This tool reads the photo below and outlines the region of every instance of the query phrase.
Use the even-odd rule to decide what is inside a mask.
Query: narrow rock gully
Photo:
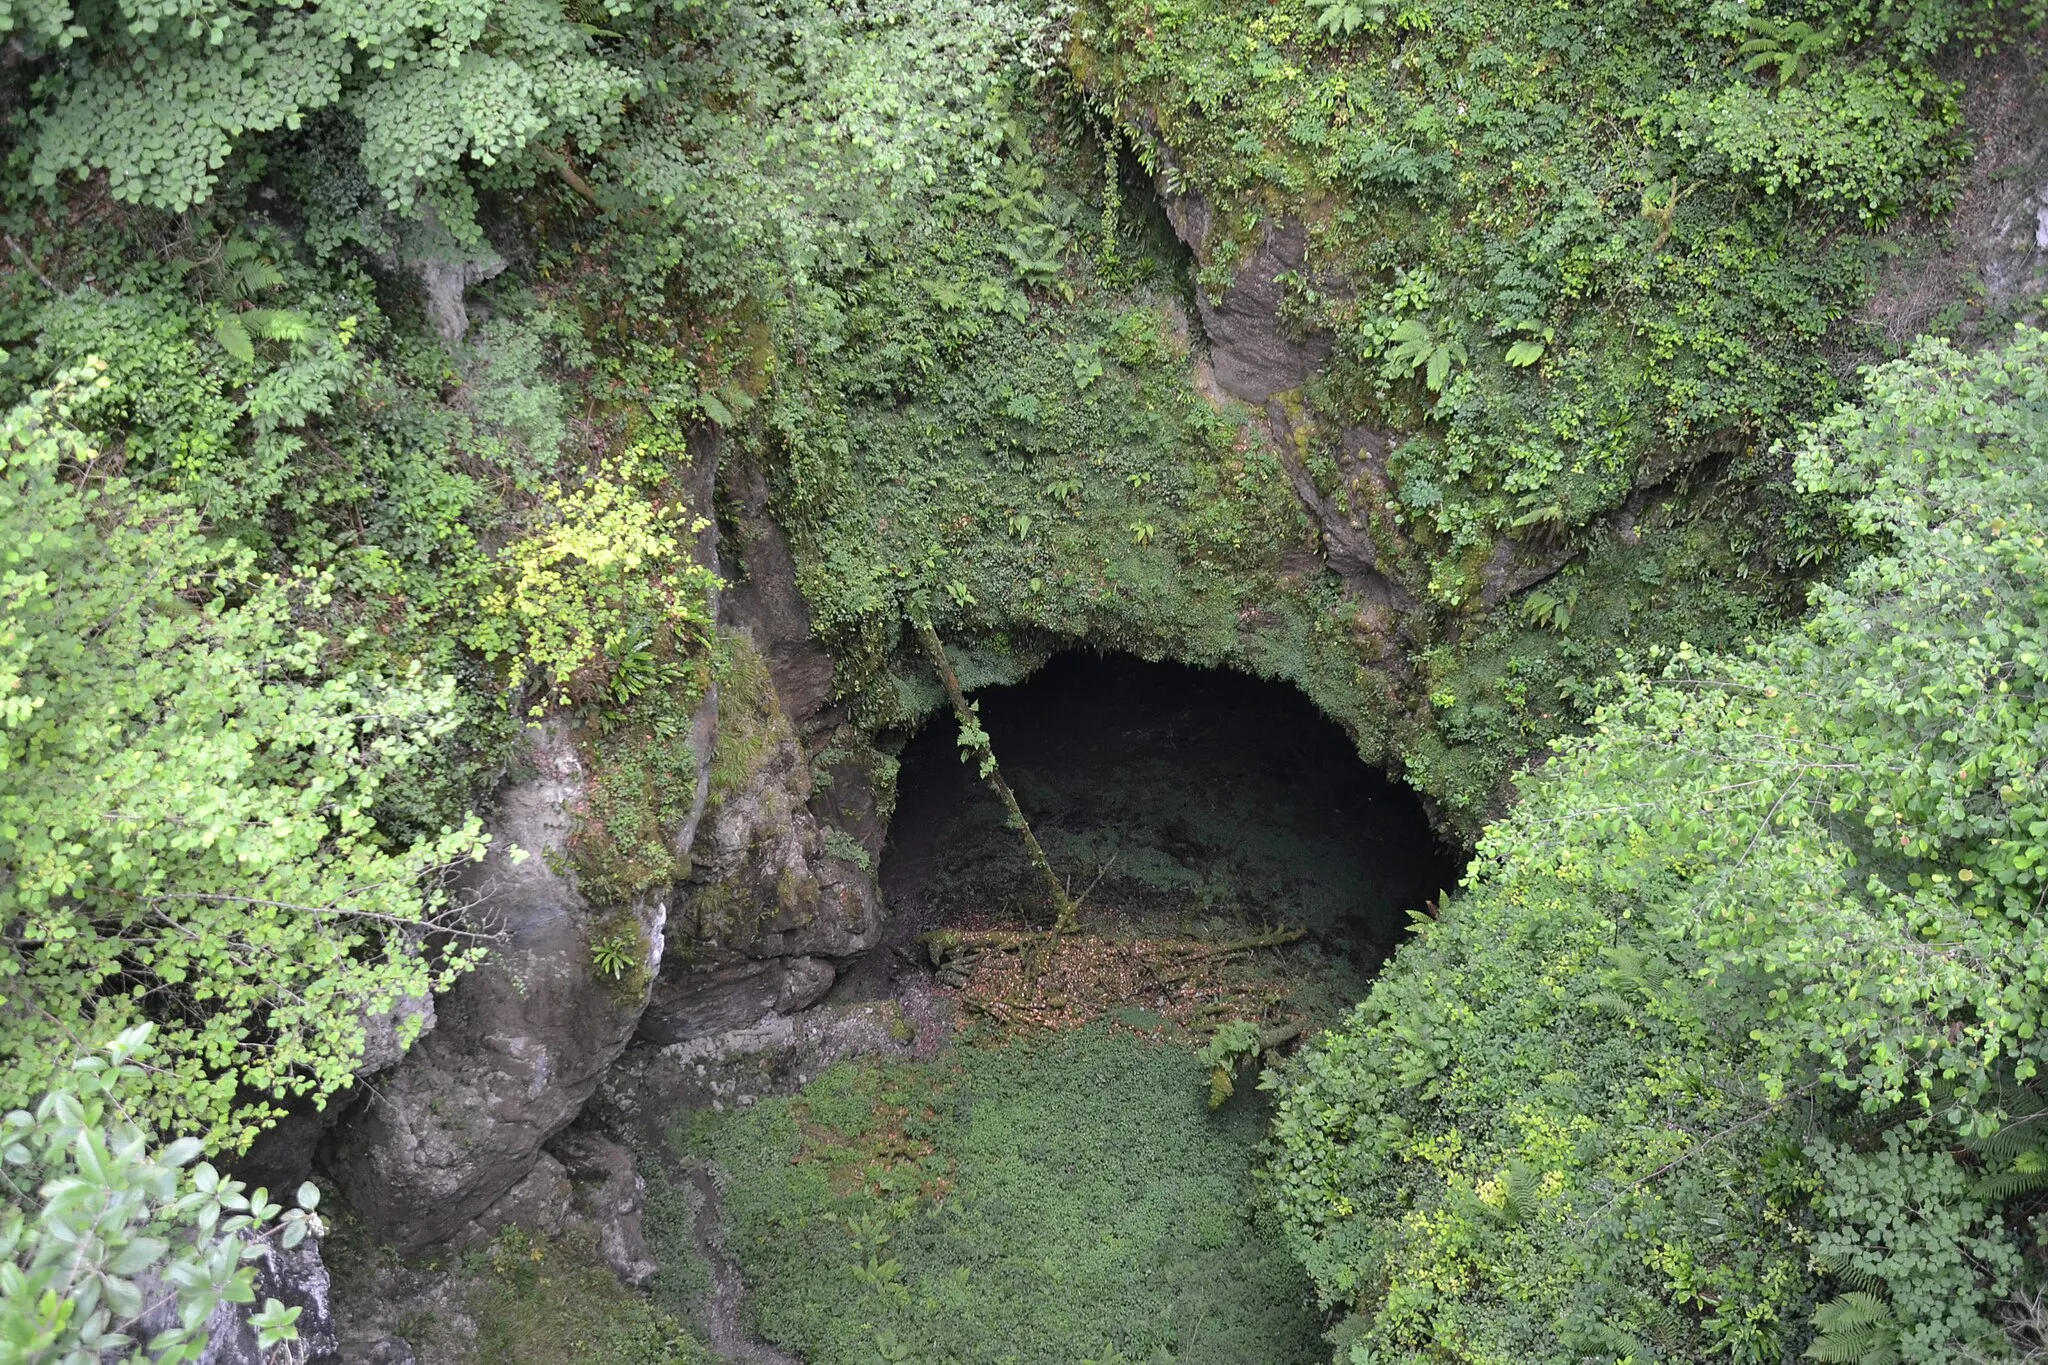
[[[700,1199],[693,1230],[696,1249],[711,1272],[712,1292],[706,1307],[706,1327],[713,1350],[726,1359],[752,1365],[805,1365],[799,1358],[748,1335],[741,1324],[741,1307],[744,1291],[739,1268],[724,1248],[721,1229],[724,1199],[710,1170],[701,1164],[688,1170],[687,1177]]]

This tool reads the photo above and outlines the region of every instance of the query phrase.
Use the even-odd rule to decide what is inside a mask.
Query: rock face
[[[605,1256],[629,1282],[651,1274],[637,1225],[640,1191],[625,1152],[566,1132],[635,1031],[663,1043],[719,1032],[810,1005],[832,986],[835,959],[868,949],[880,938],[883,902],[870,870],[886,824],[862,745],[841,753],[850,730],[830,706],[832,661],[813,638],[786,541],[768,514],[766,485],[754,474],[734,483],[744,571],[719,611],[737,663],[699,709],[691,729],[699,766],[692,815],[673,836],[692,867],[682,884],[623,907],[591,905],[569,874],[568,844],[588,783],[575,743],[560,722],[533,728],[517,776],[497,796],[490,855],[463,882],[498,938],[486,963],[436,1002],[434,1024],[327,1139],[324,1161],[377,1237],[404,1252],[476,1244],[508,1224],[553,1236],[579,1221],[595,1225]],[[625,933],[642,945],[637,968],[611,979],[592,966],[591,942]],[[688,492],[694,505],[709,507],[719,454],[714,433],[693,442]],[[715,530],[695,547],[701,563],[721,565]]]
[[[804,956],[745,961],[700,973],[678,973],[659,979],[638,1031],[640,1040],[656,1044],[676,1043],[755,1024],[771,1013],[788,1015],[817,1001],[829,991],[838,973],[831,962],[821,958]]]
[[[542,1150],[573,1121],[633,1034],[664,959],[670,900],[665,889],[627,905],[593,906],[569,876],[569,842],[588,782],[567,728],[553,722],[528,730],[524,759],[497,798],[489,856],[463,879],[487,926],[499,935],[486,962],[435,1002],[434,1025],[379,1082],[325,1143],[325,1163],[377,1237],[404,1252],[471,1243],[512,1222],[542,1230],[572,1202],[574,1166]],[[693,717],[691,731],[697,760],[692,811],[673,837],[677,852],[687,854],[704,815],[719,698],[713,686]],[[692,436],[683,482],[692,506],[711,508],[721,452],[717,430],[703,427]],[[638,942],[638,961],[616,978],[598,973],[590,946],[599,938]],[[719,567],[717,532],[708,522],[692,553],[715,572]]]
[[[753,1024],[770,1014],[793,1012],[819,999],[834,981],[833,962],[864,951],[880,940],[884,906],[872,872],[886,825],[870,767],[859,760],[866,747],[831,704],[833,661],[813,635],[787,541],[769,513],[766,483],[755,469],[729,471],[726,486],[738,535],[733,587],[722,597],[720,620],[735,659],[720,693],[719,725],[704,816],[692,854],[693,865],[668,922],[667,963],[639,1032],[644,1040],[667,1044]]]
[[[1320,436],[1290,395],[1327,363],[1333,349],[1328,335],[1302,332],[1284,319],[1285,275],[1307,267],[1307,231],[1300,219],[1269,220],[1255,248],[1220,298],[1196,289],[1196,302],[1209,345],[1208,362],[1216,391],[1261,408],[1268,433],[1302,507],[1318,531],[1324,565],[1341,580],[1358,613],[1360,636],[1381,641],[1380,665],[1394,675],[1408,675],[1405,653],[1412,643],[1403,620],[1428,610],[1403,581],[1405,536],[1375,510],[1390,505],[1395,495],[1387,461],[1394,436],[1360,426]],[[1479,568],[1475,604],[1487,608],[1554,575],[1578,553],[1572,545],[1505,536]],[[1206,256],[1213,228],[1213,210],[1199,194],[1163,195],[1163,205],[1178,236],[1199,260]],[[1320,440],[1338,479],[1334,489],[1320,488],[1302,455],[1307,444]],[[1647,482],[1657,482],[1669,472],[1645,471]],[[1323,288],[1344,288],[1342,281],[1324,280]],[[1159,149],[1170,164],[1171,149]]]
[[[470,323],[464,294],[469,287],[495,278],[507,268],[507,260],[486,242],[459,244],[430,206],[417,220],[400,226],[391,264],[415,275],[421,284],[427,315],[442,339],[451,345],[463,339]]]
[[[596,1133],[573,1128],[558,1137],[548,1149],[570,1182],[570,1223],[581,1221],[592,1229],[599,1256],[629,1286],[640,1289],[650,1281],[659,1269],[646,1244],[642,1219],[646,1196],[646,1184],[635,1168],[631,1154],[624,1147]]]
[[[1904,249],[1882,272],[1864,316],[1883,328],[1894,345],[1902,346],[1936,325],[1965,342],[1989,338],[2019,317],[2037,314],[2039,297],[2048,289],[2048,60],[2035,43],[2017,42],[1964,61],[1950,74],[1963,81],[1962,114],[1973,150],[1954,209],[1938,220],[1908,213],[1888,233]]]
[[[1306,262],[1307,231],[1300,219],[1287,218],[1267,223],[1257,247],[1238,269],[1235,279],[1220,297],[1212,300],[1204,289],[1196,289],[1196,303],[1210,346],[1210,359],[1218,387],[1233,397],[1259,406],[1276,393],[1297,388],[1316,372],[1331,354],[1331,340],[1325,335],[1300,333],[1281,318],[1285,289],[1280,277],[1300,270]],[[1163,205],[1178,236],[1199,259],[1204,259],[1213,224],[1212,208],[1197,194],[1165,196]]]
[[[268,1244],[255,1263],[254,1304],[218,1303],[206,1321],[207,1340],[199,1359],[200,1365],[271,1365],[288,1360],[293,1365],[336,1365],[341,1360],[329,1277],[315,1238],[309,1237],[290,1249]],[[272,1298],[299,1310],[296,1341],[266,1354],[259,1346],[257,1333],[248,1321],[252,1310]],[[145,1290],[151,1308],[124,1330],[142,1342],[177,1324],[171,1296]]]
[[[572,1121],[633,1032],[645,1000],[645,984],[631,991],[597,973],[591,962],[591,938],[630,927],[643,945],[642,982],[659,970],[667,911],[666,900],[604,910],[588,905],[561,870],[584,775],[567,732],[553,725],[531,731],[526,758],[535,774],[510,786],[500,797],[490,854],[466,881],[483,899],[489,923],[503,936],[485,965],[462,980],[438,1002],[438,1021],[339,1128],[327,1162],[377,1236],[407,1253],[475,1235],[507,1220],[492,1217],[493,1206],[534,1175],[543,1145]],[[531,1202],[529,1191],[514,1200],[514,1212]]]
[[[865,852],[846,835],[834,841],[810,807],[813,784],[810,757],[742,635],[735,643],[737,675],[724,690],[711,804],[699,831],[692,874],[680,893],[669,933],[679,966],[723,966],[740,959],[806,956],[843,957],[871,947],[879,930],[882,904],[872,877],[859,863]]]

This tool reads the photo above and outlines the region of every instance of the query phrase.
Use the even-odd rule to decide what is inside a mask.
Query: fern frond
[[[1826,1275],[1868,1296],[1881,1293],[1887,1287],[1882,1278],[1849,1260],[1846,1255],[1835,1253],[1818,1255],[1814,1259],[1815,1266]]]
[[[1817,1307],[1814,1320],[1819,1333],[1804,1355],[1827,1365],[1895,1365],[1899,1358],[1898,1329],[1890,1303],[1874,1294],[1857,1290]]]
[[[2015,1118],[1989,1135],[1973,1140],[1966,1145],[1979,1155],[1992,1158],[2016,1158],[2030,1150],[2040,1150],[2044,1136],[2048,1136],[2048,1116],[2038,1111]]]
[[[1231,1067],[1227,1064],[1219,1064],[1212,1069],[1209,1079],[1209,1107],[1213,1110],[1221,1107],[1234,1093],[1234,1080]]]
[[[1975,1192],[1979,1198],[1992,1202],[2002,1202],[2020,1195],[2048,1187],[2048,1169],[2016,1170],[1984,1176],[1976,1183]]]
[[[1661,1354],[1668,1356],[1677,1354],[1687,1338],[1685,1321],[1664,1301],[1651,1295],[1638,1292],[1634,1297],[1638,1314],[1643,1321],[1648,1338]]]
[[[1533,1212],[1541,1174],[1525,1162],[1515,1160],[1503,1175],[1500,1211],[1502,1221],[1510,1225],[1519,1225]]]

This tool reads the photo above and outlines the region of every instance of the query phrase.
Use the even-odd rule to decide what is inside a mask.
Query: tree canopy
[[[392,843],[374,820],[383,786],[409,773],[453,722],[449,681],[328,668],[335,643],[300,622],[332,591],[320,574],[263,574],[249,551],[205,537],[189,504],[137,490],[65,420],[73,404],[106,377],[88,368],[9,412],[0,428],[0,772],[1,919],[8,951],[0,960],[0,1094],[31,1098],[62,1075],[67,1056],[89,1052],[141,1021],[158,1025],[158,1058],[130,1103],[136,1119],[233,1149],[245,1144],[279,1099],[327,1096],[353,1080],[370,1015],[445,986],[472,951],[429,949],[425,936],[448,927],[448,900],[430,876],[482,852],[477,819],[412,843]]]
[[[1800,485],[1836,505],[1862,556],[1835,581],[1816,588],[1807,620],[1742,654],[1679,652],[1654,670],[1622,673],[1594,728],[1521,781],[1521,803],[1482,839],[1467,887],[1389,968],[1359,1011],[1284,1083],[1270,1181],[1325,1301],[1353,1312],[1351,1359],[1570,1360],[1583,1355],[1776,1361],[1820,1326],[1816,1359],[1941,1361],[2000,1355],[2040,1183],[2042,1021],[2044,772],[2048,772],[2048,334],[2024,329],[2006,346],[1972,356],[1938,340],[1868,374],[1869,396],[1809,430],[1795,446]]]

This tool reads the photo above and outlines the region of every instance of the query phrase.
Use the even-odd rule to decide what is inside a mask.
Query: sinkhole
[[[1024,812],[1079,906],[1079,932],[1051,936],[1052,901],[1004,807],[961,755],[950,709],[906,739],[881,874],[892,940],[849,965],[834,991],[849,1020],[901,1007],[895,1053],[855,1055],[799,1080],[803,1089],[690,1118],[689,1154],[723,1172],[725,1240],[746,1287],[749,1330],[810,1365],[866,1365],[876,1359],[1006,1360],[1023,1365],[1172,1360],[1189,1365],[1311,1365],[1330,1356],[1312,1289],[1253,1187],[1272,1098],[1251,1080],[1346,1014],[1419,909],[1455,881],[1459,860],[1437,840],[1415,794],[1360,760],[1347,734],[1286,683],[1120,656],[1063,655],[1020,684],[978,692],[981,723]]]
[[[1058,874],[1081,903],[1082,918],[1118,932],[1230,933],[1226,926],[1289,926],[1370,973],[1406,932],[1412,915],[1456,882],[1462,858],[1437,838],[1415,792],[1360,760],[1349,736],[1288,683],[1128,656],[1069,653],[1057,657],[1023,683],[975,693],[995,754]],[[995,795],[961,756],[951,710],[938,713],[908,740],[900,756],[897,804],[880,868],[883,891],[902,932],[919,933],[958,922],[1045,922],[1050,900]]]

